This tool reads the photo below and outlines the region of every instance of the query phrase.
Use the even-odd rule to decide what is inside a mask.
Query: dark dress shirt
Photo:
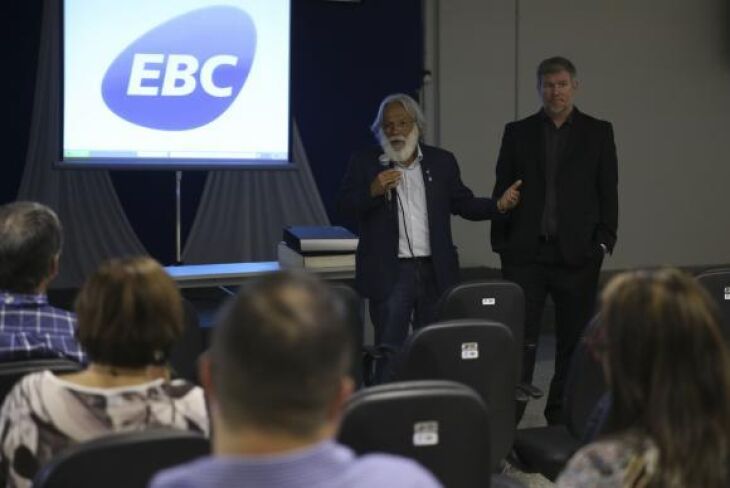
[[[543,236],[555,238],[559,224],[558,219],[556,189],[556,180],[558,167],[564,161],[567,150],[572,123],[572,112],[560,127],[556,127],[553,120],[542,110],[543,129],[545,158],[545,204],[541,224],[541,232]]]

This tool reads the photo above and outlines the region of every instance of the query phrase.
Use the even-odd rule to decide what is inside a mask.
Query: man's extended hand
[[[382,195],[387,191],[396,187],[400,181],[401,175],[400,171],[393,169],[388,169],[379,173],[370,185],[370,195],[374,197]]]
[[[510,210],[515,207],[519,203],[520,197],[520,193],[519,188],[522,184],[522,180],[517,180],[504,192],[497,202],[497,208],[500,213],[504,213]]]

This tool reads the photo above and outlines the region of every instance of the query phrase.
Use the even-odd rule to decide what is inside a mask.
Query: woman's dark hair
[[[131,257],[111,260],[103,264],[86,281],[77,298],[75,307],[78,318],[78,340],[93,362],[118,367],[139,367],[164,363],[175,340],[181,336],[183,328],[181,296],[174,282],[156,261],[147,257]]]
[[[606,350],[605,364],[609,385],[614,399],[609,423],[611,431],[637,434],[636,438],[649,437],[659,449],[659,469],[651,482],[653,486],[671,487],[678,486],[726,487],[730,481],[728,474],[728,441],[730,437],[730,358],[719,326],[717,310],[710,297],[691,276],[674,269],[666,269],[653,272],[634,272],[623,274],[612,280],[604,291],[601,315],[601,324]]]

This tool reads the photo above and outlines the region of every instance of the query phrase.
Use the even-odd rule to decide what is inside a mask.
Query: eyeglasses
[[[403,131],[410,132],[410,131],[414,124],[414,121],[411,119],[402,119],[404,120],[392,121],[381,124],[381,128],[386,132],[399,131]]]

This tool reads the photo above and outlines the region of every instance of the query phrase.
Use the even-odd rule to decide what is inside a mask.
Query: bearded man
[[[476,197],[462,182],[458,165],[453,153],[418,142],[424,131],[424,116],[418,104],[408,95],[394,94],[383,99],[371,128],[381,146],[353,154],[338,196],[338,204],[341,211],[357,218],[359,226],[359,241],[356,265],[356,287],[361,295],[369,299],[369,310],[374,329],[375,345],[386,346],[392,351],[400,349],[408,334],[410,325],[417,329],[435,321],[436,303],[443,292],[459,280],[458,258],[451,231],[451,214],[457,214],[469,220],[488,220],[506,213],[518,204],[520,180],[515,182],[496,200]],[[380,362],[375,381],[386,380],[390,370],[386,362]]]

